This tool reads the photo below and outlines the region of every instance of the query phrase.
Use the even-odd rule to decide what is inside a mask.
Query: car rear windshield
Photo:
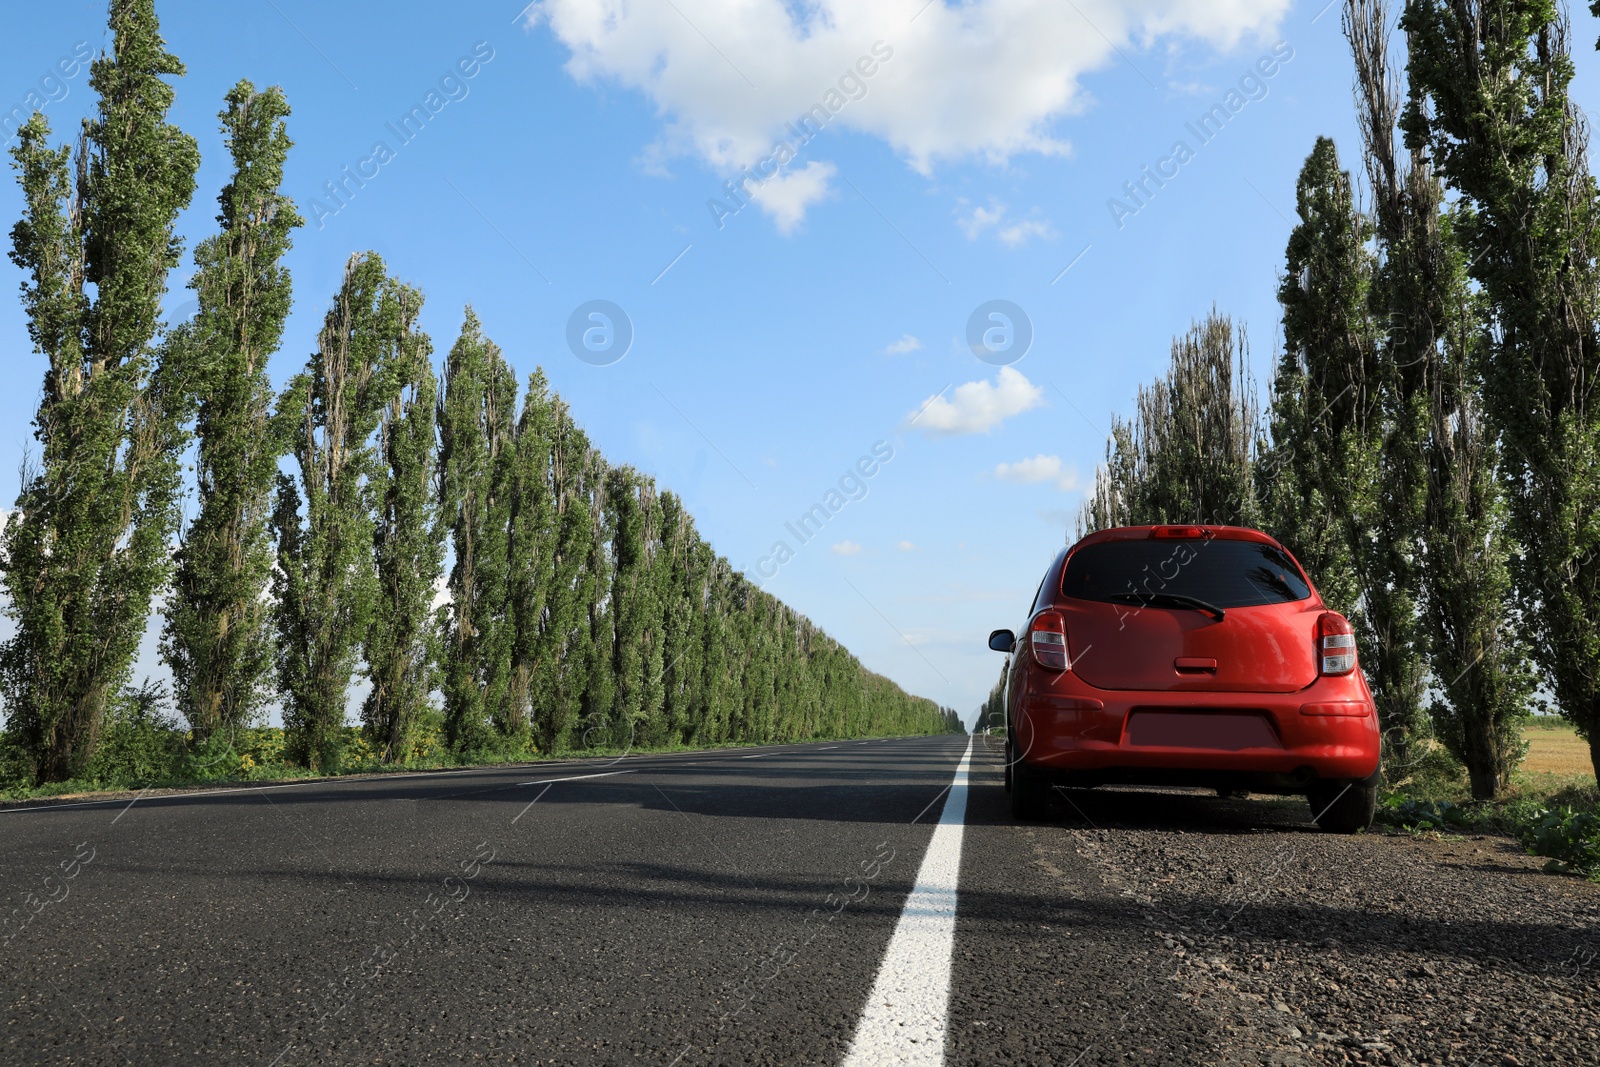
[[[1081,548],[1070,557],[1063,577],[1062,592],[1072,598],[1111,602],[1130,602],[1132,596],[1176,595],[1198,599],[1221,609],[1288,602],[1309,598],[1311,590],[1298,566],[1289,555],[1276,546],[1256,542],[1215,538],[1206,539],[1106,541]]]

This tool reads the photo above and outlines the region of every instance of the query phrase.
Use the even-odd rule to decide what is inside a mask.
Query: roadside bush
[[[31,785],[26,754],[13,735],[0,730],[0,793],[11,792]]]
[[[138,687],[128,687],[109,703],[101,737],[85,775],[89,781],[117,785],[143,784],[171,778],[179,774],[185,747],[185,734],[178,719],[169,709],[169,700],[165,685],[147,680]]]
[[[1541,817],[1524,827],[1520,837],[1531,854],[1549,857],[1545,870],[1579,874],[1600,882],[1600,813],[1575,811],[1568,807],[1542,812]]]
[[[1476,830],[1481,828],[1482,815],[1469,806],[1456,804],[1448,800],[1436,800],[1419,798],[1405,794],[1394,794],[1384,798],[1377,811],[1376,821],[1414,833],[1427,830],[1444,831]]]

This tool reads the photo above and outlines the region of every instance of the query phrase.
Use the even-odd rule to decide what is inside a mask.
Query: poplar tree
[[[1427,151],[1442,178],[1462,195],[1463,207],[1458,227],[1471,278],[1481,286],[1488,319],[1482,391],[1490,431],[1501,441],[1500,469],[1518,552],[1512,563],[1518,594],[1529,618],[1534,653],[1551,680],[1559,708],[1588,741],[1592,761],[1600,767],[1600,476],[1600,337],[1597,332],[1596,186],[1588,168],[1585,128],[1567,91],[1573,74],[1564,13],[1552,0],[1412,0],[1400,22],[1409,45],[1409,91],[1401,122],[1408,146]]]
[[[1386,740],[1402,763],[1425,728],[1421,703],[1425,678],[1425,636],[1418,612],[1417,552],[1422,491],[1416,419],[1418,368],[1394,368],[1381,327],[1398,297],[1394,264],[1379,272],[1367,243],[1374,235],[1372,220],[1357,209],[1348,172],[1341,170],[1333,141],[1321,136],[1304,164],[1297,185],[1298,222],[1287,243],[1285,276],[1279,290],[1285,345],[1275,403],[1274,448],[1294,485],[1295,527],[1303,531],[1323,513],[1338,533],[1339,543],[1289,544],[1322,564],[1311,574],[1330,606],[1351,618]],[[1392,328],[1396,337],[1426,338],[1424,322],[1396,317]]]
[[[556,622],[551,611],[559,530],[553,477],[555,414],[546,377],[540,368],[530,376],[513,447],[509,523],[508,624],[512,629],[507,705],[507,733],[522,743],[531,737],[536,687],[552,687],[556,679],[543,660],[552,647],[546,632]]]
[[[22,289],[32,345],[48,364],[34,426],[39,448],[23,467],[21,492],[0,540],[0,563],[14,632],[0,647],[0,681],[8,712],[8,732],[18,738],[36,783],[80,775],[92,755],[108,702],[127,679],[155,595],[171,572],[169,545],[179,523],[179,464],[189,392],[181,345],[154,346],[166,277],[182,256],[173,223],[193,195],[199,153],[194,140],[166,121],[175,92],[166,79],[184,74],[183,64],[166,50],[151,0],[111,0],[112,51],[93,62],[90,84],[98,97],[96,117],[86,123],[74,159],[70,148],[49,148],[50,127],[40,113],[22,127],[13,155],[24,197],[24,216],[12,230],[12,261],[29,275]]]
[[[1356,207],[1349,173],[1341,169],[1333,140],[1319,136],[1299,173],[1296,196],[1299,219],[1288,240],[1285,273],[1277,294],[1283,313],[1284,346],[1272,387],[1270,478],[1281,485],[1268,526],[1302,560],[1328,605],[1360,623],[1358,604],[1361,590],[1354,541],[1369,524],[1378,504],[1372,491],[1358,492],[1360,486],[1376,487],[1378,422],[1378,357],[1368,303],[1371,285],[1370,222]],[[1363,633],[1364,654],[1372,649],[1370,633]]]
[[[265,596],[273,565],[268,521],[282,441],[269,425],[274,392],[267,370],[268,359],[277,351],[291,302],[291,278],[281,262],[302,219],[280,190],[290,142],[284,124],[290,108],[276,87],[259,92],[242,80],[228,95],[220,123],[234,164],[233,180],[219,194],[221,233],[200,243],[195,252],[197,272],[191,283],[200,306],[188,336],[198,408],[195,475],[199,510],[178,551],[176,573],[165,616],[161,653],[173,672],[176,704],[199,739],[247,724],[268,698],[273,654],[270,605]]]
[[[365,641],[366,672],[372,686],[361,710],[367,735],[386,762],[404,758],[410,747],[410,737],[428,703],[435,680],[438,636],[432,621],[432,607],[443,564],[444,527],[439,514],[436,469],[436,420],[437,384],[430,362],[431,342],[415,325],[424,300],[414,289],[395,285],[392,295],[398,310],[391,323],[398,332],[385,346],[383,358],[394,362],[393,386],[378,429],[378,445],[384,467],[377,491],[379,502],[373,537],[377,584],[373,616]]]
[[[702,668],[703,646],[700,637],[700,620],[705,612],[708,555],[682,500],[670,492],[662,495],[663,536],[661,554],[665,594],[663,625],[664,664],[662,670],[663,724],[668,738],[683,744],[692,739],[704,705]]]
[[[589,501],[598,458],[582,430],[576,426],[565,403],[557,395],[550,398],[550,453],[549,474],[554,512],[549,583],[544,620],[533,649],[534,669],[530,695],[536,740],[545,751],[553,751],[567,739],[571,724],[581,712],[593,658],[590,615],[602,586],[590,564],[595,519]]]
[[[1410,640],[1379,642],[1403,662],[1380,664],[1380,671],[1404,684],[1406,670],[1416,673],[1411,686],[1420,699],[1423,647],[1438,695],[1430,709],[1440,739],[1467,767],[1474,797],[1493,800],[1503,791],[1521,750],[1520,725],[1531,684],[1511,591],[1504,507],[1496,480],[1499,451],[1484,421],[1476,380],[1483,335],[1478,300],[1468,291],[1465,266],[1425,144],[1414,144],[1404,156],[1395,146],[1401,82],[1388,57],[1391,22],[1385,0],[1348,0],[1343,23],[1355,59],[1357,113],[1373,201],[1374,234],[1379,258],[1370,292],[1373,317],[1386,326],[1380,337],[1380,390],[1384,425],[1380,459],[1383,501],[1373,545],[1381,551],[1366,594],[1377,616],[1386,606]]]
[[[644,731],[651,710],[646,690],[653,646],[652,621],[657,609],[649,566],[648,526],[653,499],[643,479],[630,467],[610,469],[605,484],[606,517],[615,559],[610,598],[616,626],[610,669],[616,685],[611,724],[616,737],[643,744],[647,741]]]
[[[1254,445],[1260,416],[1248,370],[1248,348],[1242,333],[1235,330],[1231,320],[1214,312],[1173,341],[1168,373],[1137,392],[1137,416],[1131,424],[1114,418],[1106,465],[1097,475],[1095,487],[1078,520],[1082,532],[1114,525],[1181,522],[1254,525],[1258,515],[1253,474]]]
[[[588,673],[583,685],[581,702],[585,744],[628,744],[631,740],[625,730],[614,729],[613,706],[618,685],[613,662],[616,638],[615,602],[612,594],[615,559],[607,533],[606,506],[606,485],[610,470],[598,456],[588,489],[588,509],[591,519],[586,566],[593,582],[594,594],[587,606],[587,660],[582,666]]]
[[[375,484],[382,474],[374,436],[397,389],[393,344],[401,334],[400,289],[386,278],[384,263],[374,252],[349,259],[341,288],[319,334],[318,349],[280,398],[277,414],[298,465],[298,479],[279,473],[273,522],[278,550],[274,583],[278,638],[277,658],[289,754],[320,772],[335,772],[341,764],[348,689],[372,620],[377,591],[373,559]]]
[[[468,308],[460,335],[448,355],[439,407],[441,506],[449,526],[454,559],[448,583],[449,600],[441,619],[446,737],[453,751],[465,753],[489,750],[495,742],[491,727],[508,728],[512,629],[508,616],[508,563],[516,381],[498,346],[483,336],[479,318]]]

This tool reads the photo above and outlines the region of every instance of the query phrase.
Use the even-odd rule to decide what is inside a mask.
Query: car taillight
[[[1036,615],[1030,625],[1030,645],[1034,659],[1040,666],[1050,670],[1065,671],[1069,668],[1064,618],[1057,612],[1046,610]]]
[[[1321,674],[1326,675],[1347,675],[1356,668],[1356,646],[1352,628],[1348,620],[1338,613],[1329,612],[1321,615],[1318,621],[1318,640]]]
[[[1186,539],[1203,538],[1211,536],[1211,530],[1198,526],[1156,526],[1151,529],[1150,537],[1154,539]]]

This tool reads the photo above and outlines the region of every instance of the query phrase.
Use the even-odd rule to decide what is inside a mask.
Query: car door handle
[[[1199,657],[1177,657],[1174,661],[1175,669],[1181,672],[1188,671],[1205,671],[1214,672],[1219,668],[1216,659]]]

